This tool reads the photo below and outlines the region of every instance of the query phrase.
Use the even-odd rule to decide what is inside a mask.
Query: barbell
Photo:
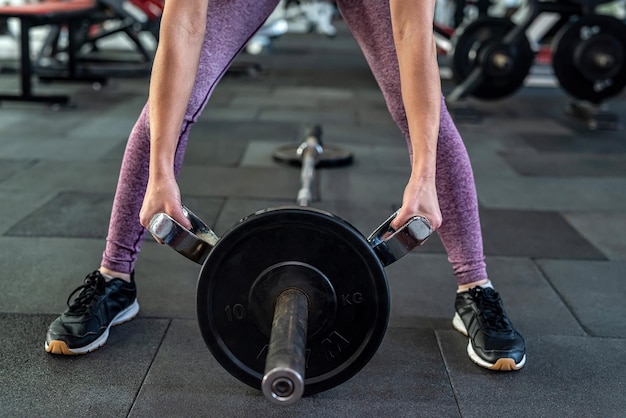
[[[165,213],[158,213],[151,220],[148,229],[158,239],[189,259],[202,265],[197,288],[197,316],[203,339],[218,362],[230,373],[244,383],[261,390],[270,401],[285,405],[294,403],[303,396],[327,390],[344,382],[360,371],[373,356],[383,339],[389,319],[389,292],[384,267],[394,262],[425,241],[432,231],[427,219],[417,215],[396,231],[389,227],[397,212],[382,223],[367,239],[352,225],[333,214],[318,209],[296,206],[285,206],[260,210],[242,219],[220,238],[203,221],[185,207],[183,211],[193,226],[189,231]]]
[[[426,218],[415,216],[396,231],[390,226],[397,212],[384,221],[367,239],[348,222],[328,212],[307,207],[312,199],[311,187],[315,178],[315,169],[319,164],[336,166],[352,163],[352,154],[343,148],[322,146],[320,125],[316,125],[306,130],[304,141],[298,147],[282,146],[274,153],[274,159],[293,164],[299,159],[301,187],[296,200],[299,206],[285,206],[260,210],[240,220],[220,238],[198,216],[183,206],[183,212],[192,225],[189,231],[165,213],[157,213],[147,228],[158,239],[189,259],[202,265],[197,287],[196,306],[198,322],[204,341],[218,362],[230,373],[241,381],[262,391],[267,399],[284,406],[298,401],[303,395],[317,393],[334,387],[351,378],[367,364],[382,342],[389,319],[389,292],[384,268],[427,240],[433,230]]]

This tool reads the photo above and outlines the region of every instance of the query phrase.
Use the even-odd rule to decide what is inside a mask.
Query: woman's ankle
[[[102,266],[100,266],[99,270],[101,274],[103,274],[105,277],[108,276],[112,278],[118,278],[128,282],[132,281],[131,280],[131,275],[127,273],[118,272],[107,268]]]
[[[457,293],[463,292],[475,287],[479,286],[484,287],[493,287],[490,280],[487,278],[488,279],[484,279],[477,281],[463,284],[459,284],[457,289]]]

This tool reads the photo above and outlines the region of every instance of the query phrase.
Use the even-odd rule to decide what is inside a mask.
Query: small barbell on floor
[[[328,144],[323,144],[322,137],[322,129],[320,125],[315,125],[305,130],[304,140],[298,145],[290,144],[281,146],[276,149],[273,154],[273,158],[277,161],[293,165],[297,165],[301,166],[300,178],[301,182],[301,186],[296,199],[298,205],[303,206],[309,206],[313,199],[313,186],[315,178],[315,169],[318,167],[336,167],[348,165],[352,163],[353,159],[352,153],[348,150],[341,147]]]

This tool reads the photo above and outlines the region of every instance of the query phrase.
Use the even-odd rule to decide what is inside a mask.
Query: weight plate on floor
[[[309,305],[315,310],[311,314],[306,353],[305,394],[320,392],[336,386],[349,379],[366,365],[378,348],[384,336],[389,318],[389,294],[386,277],[382,264],[363,235],[352,226],[335,215],[315,209],[298,207],[286,207],[261,211],[243,219],[220,239],[203,265],[198,282],[197,303],[198,322],[205,342],[219,363],[234,376],[248,385],[260,389],[269,340],[268,323],[273,311],[273,300],[283,287],[300,287],[312,298],[317,299]]]
[[[353,159],[352,153],[348,150],[339,146],[329,145],[323,145],[323,152],[321,153],[317,162],[316,167],[337,167],[349,165],[352,163]],[[299,145],[284,145],[278,147],[273,154],[273,158],[277,161],[293,165],[300,166],[302,163],[302,157],[298,152]]]
[[[599,103],[608,98],[618,94],[626,87],[626,24],[611,16],[597,15],[588,15],[580,17],[575,21],[564,27],[557,34],[553,43],[553,67],[555,75],[563,89],[576,98],[594,103]]]
[[[450,61],[450,65],[455,81],[459,84],[466,80],[475,69],[482,68],[483,81],[468,93],[480,99],[493,100],[502,98],[512,94],[521,87],[534,61],[534,53],[526,36],[522,34],[516,42],[509,44],[503,42],[505,36],[516,26],[509,19],[492,17],[481,17],[457,29],[452,39],[454,47]]]

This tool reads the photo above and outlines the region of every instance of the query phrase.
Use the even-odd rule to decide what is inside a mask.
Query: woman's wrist
[[[435,178],[436,174],[436,165],[434,161],[432,163],[426,162],[420,162],[418,161],[413,164],[411,172],[411,177],[415,179],[423,178],[424,179]]]

